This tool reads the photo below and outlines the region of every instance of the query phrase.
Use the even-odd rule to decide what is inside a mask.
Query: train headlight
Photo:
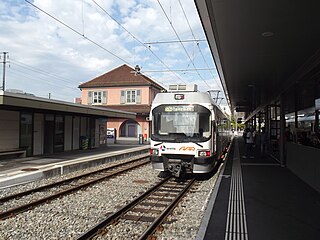
[[[150,149],[150,154],[153,155],[158,155],[159,154],[159,150],[157,149]]]
[[[207,157],[211,156],[211,155],[210,151],[206,150],[204,151],[199,151],[198,154],[199,157]]]

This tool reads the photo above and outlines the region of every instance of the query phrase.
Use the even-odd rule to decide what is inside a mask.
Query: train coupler
[[[183,164],[170,165],[168,169],[174,177],[179,178],[184,178],[187,172],[188,167],[190,167],[188,163],[185,164],[181,163]]]
[[[182,168],[181,165],[177,164],[178,165],[171,165],[169,166],[169,170],[172,174],[173,176],[178,177],[180,176],[181,168]]]

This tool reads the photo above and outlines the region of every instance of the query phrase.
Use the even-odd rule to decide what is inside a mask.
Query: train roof
[[[225,113],[222,110],[216,103],[212,98],[209,93],[205,92],[192,91],[188,92],[186,91],[182,91],[184,92],[166,92],[158,93],[153,101],[152,105],[152,109],[160,105],[165,104],[195,104],[208,105],[212,105],[218,110],[217,113],[218,115],[222,115],[227,118],[229,118],[229,116]]]
[[[200,92],[166,92],[162,93],[158,93],[153,101],[153,104],[159,105],[160,104],[192,104],[196,103],[209,104],[214,104],[214,100],[212,99],[208,93]],[[179,96],[183,96],[183,98],[177,99]]]

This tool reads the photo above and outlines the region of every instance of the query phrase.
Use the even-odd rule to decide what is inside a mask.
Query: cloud
[[[142,1],[138,0],[120,0],[114,1],[92,0],[76,0],[72,1],[56,0],[34,0],[34,4],[70,27],[69,28],[51,18],[25,2],[6,0],[0,2],[0,42],[3,51],[8,51],[11,59],[11,66],[7,76],[7,88],[16,88],[39,95],[44,96],[50,92],[55,93],[58,99],[70,101],[81,94],[78,88],[79,82],[85,82],[114,68],[125,63],[142,66],[142,71],[194,68],[180,43],[154,44],[148,46],[140,43],[178,40],[170,24],[157,1],[151,0]],[[204,80],[208,82],[210,86],[219,88],[211,73],[207,71],[200,71],[201,78],[195,71],[189,72],[167,72],[147,73],[154,79],[164,85],[177,82],[198,83],[201,89],[207,89]],[[182,40],[194,39],[180,7],[178,1],[160,1],[168,17]],[[182,3],[196,38],[203,39],[205,38],[193,0],[183,0]],[[207,68],[199,52],[195,43],[183,43],[185,47],[197,68]],[[200,46],[210,67],[214,67],[209,48],[207,42],[199,42]],[[65,81],[60,80],[49,75],[45,76],[17,64],[21,63],[62,77]],[[118,23],[126,28],[136,39],[123,29]],[[112,20],[104,11],[112,15],[117,21]],[[105,10],[100,9],[95,2]],[[98,45],[91,43],[89,39]],[[218,77],[215,72],[214,78]]]

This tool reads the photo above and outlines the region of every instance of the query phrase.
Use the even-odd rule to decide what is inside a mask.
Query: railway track
[[[26,191],[4,197],[0,199],[0,208],[12,202],[16,205],[13,208],[12,206],[0,212],[0,220],[7,219],[5,218],[11,217],[19,213],[33,208],[39,205],[73,192],[109,178],[147,164],[151,161],[145,156],[144,156],[137,159],[115,165],[102,169],[91,172],[64,180],[53,183],[36,188]],[[30,196],[37,195],[41,195],[41,197],[34,199],[27,203],[25,203],[25,198]],[[43,193],[48,193],[47,196],[43,197]]]
[[[195,184],[195,179],[189,179],[182,182],[171,177],[165,179],[154,186],[128,204],[109,216],[104,220],[77,238],[77,240],[94,239],[101,239],[113,236],[114,228],[118,229],[120,228],[124,231],[126,231],[126,239],[149,239],[155,231],[172,211],[183,197],[191,188]]]

